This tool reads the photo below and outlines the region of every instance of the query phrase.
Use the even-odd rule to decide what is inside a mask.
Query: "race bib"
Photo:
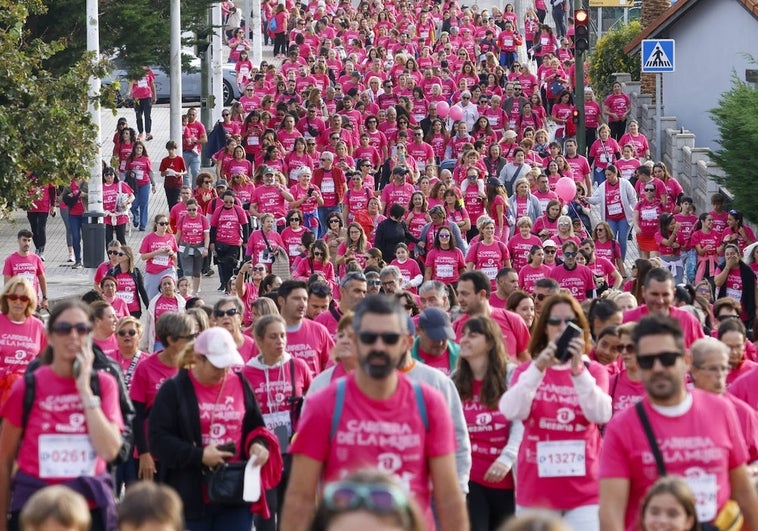
[[[133,303],[134,299],[134,294],[133,292],[123,291],[117,291],[115,296],[121,299],[128,304],[129,304]]]
[[[273,262],[273,258],[272,253],[271,253],[264,249],[264,250],[259,252],[258,257],[259,255],[259,259],[258,261],[262,263],[271,263]]]
[[[153,257],[152,261],[154,265],[163,266],[168,266],[170,258],[169,255],[164,255],[160,254],[162,255],[157,255]]]
[[[438,278],[453,278],[454,274],[454,270],[452,265],[439,265],[437,268],[437,274]]]
[[[299,254],[299,245],[297,244],[290,244],[288,247],[289,253],[288,251],[289,256],[295,256]]]
[[[255,146],[259,145],[259,138],[256,136],[249,136],[247,139],[247,144],[251,146]]]
[[[137,82],[137,86],[140,88],[148,88],[149,85],[148,82],[146,78],[142,78]]]
[[[605,153],[604,153],[600,155],[600,161],[606,163],[610,162],[610,157]]]
[[[493,117],[487,117],[489,121],[491,126],[495,127],[498,126],[499,122],[499,117],[495,116],[491,116]]]
[[[49,435],[40,435],[38,455],[39,461],[39,474],[41,478],[74,478],[82,476],[94,476],[96,469],[97,457],[88,435],[47,434]]]
[[[321,191],[324,193],[334,193],[335,191],[335,184],[333,180],[326,180],[321,182]]]
[[[291,422],[290,417],[289,411],[281,411],[278,412],[263,414],[264,423],[269,430],[273,431],[277,428],[281,426],[289,426]]]
[[[609,204],[607,207],[609,216],[610,215],[617,215],[622,214],[622,205],[619,203],[612,203],[614,204]]]
[[[586,475],[585,448],[585,442],[582,440],[566,440],[562,441],[542,441],[537,443],[537,453],[538,475],[543,478],[552,477],[581,477]]]
[[[512,47],[514,42],[512,38],[505,38],[504,41],[504,46],[507,47]]]
[[[742,294],[742,290],[740,289],[736,289],[727,287],[726,290],[726,296],[734,299],[740,302]]]
[[[646,221],[650,221],[655,220],[658,218],[658,214],[656,209],[642,209],[641,213],[642,215],[642,219]]]
[[[241,76],[245,76],[246,77],[250,73],[250,69],[246,66],[240,68],[239,72]]]
[[[497,268],[489,267],[484,267],[480,270],[491,280],[495,280],[497,275],[498,270]]]
[[[705,474],[698,476],[687,476],[684,478],[691,489],[694,495],[698,519],[702,522],[708,522],[712,520],[717,516],[718,510],[718,502],[717,497],[718,487],[716,475],[710,474]]]
[[[26,271],[21,273],[17,276],[19,276],[24,279],[31,283],[33,285],[35,285],[36,277],[35,273],[28,271]]]

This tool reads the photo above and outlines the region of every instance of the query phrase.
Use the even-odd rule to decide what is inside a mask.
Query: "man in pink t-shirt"
[[[327,310],[316,316],[313,320],[322,325],[327,329],[332,338],[336,340],[339,321],[346,312],[352,311],[356,304],[366,296],[367,292],[367,281],[365,276],[360,272],[350,272],[343,276],[339,285],[340,298],[338,303],[330,306]]]
[[[458,284],[458,294],[459,302],[463,315],[452,324],[458,341],[461,337],[464,324],[469,318],[477,316],[487,316],[494,320],[502,331],[507,353],[512,360],[525,361],[532,359],[527,350],[530,339],[530,333],[522,318],[513,312],[502,309],[492,307],[489,302],[491,291],[490,281],[482,271],[467,271],[461,275]]]
[[[407,329],[407,315],[396,299],[374,294],[360,302],[356,308],[351,333],[359,364],[355,372],[309,397],[307,406],[300,421],[298,433],[290,447],[292,457],[292,477],[298,480],[290,482],[285,499],[281,528],[291,531],[305,531],[310,523],[320,482],[334,481],[358,469],[369,467],[382,469],[395,475],[413,495],[425,514],[428,530],[436,529],[430,506],[432,491],[441,531],[469,529],[463,494],[458,484],[455,463],[455,441],[451,417],[442,394],[422,383],[414,383],[396,369],[412,344],[413,338]]]
[[[624,313],[623,322],[636,322],[648,315],[657,315],[671,318],[679,321],[684,335],[684,343],[687,350],[698,339],[704,337],[704,332],[697,318],[687,311],[678,308],[672,305],[674,293],[674,280],[670,270],[662,268],[654,268],[647,273],[643,287],[643,299],[647,303]]]
[[[47,285],[44,266],[42,260],[38,255],[31,253],[31,246],[33,237],[33,233],[27,229],[23,229],[18,232],[17,237],[19,250],[9,255],[5,260],[3,270],[4,283],[6,283],[14,276],[20,276],[31,283],[35,291],[39,296],[40,302],[39,306],[44,309],[48,308],[47,295]]]
[[[699,522],[712,522],[726,502],[732,498],[738,503],[744,516],[746,529],[755,529],[758,524],[758,497],[750,481],[746,465],[748,454],[735,407],[722,397],[696,389],[688,390],[684,380],[691,361],[685,350],[684,335],[679,322],[667,317],[656,315],[641,320],[632,335],[641,376],[647,396],[634,407],[630,407],[616,414],[607,425],[600,463],[600,527],[605,531],[637,530],[641,501],[663,467],[666,474],[682,476],[693,490]],[[641,419],[647,418],[661,456],[658,464]]]
[[[314,377],[321,373],[327,366],[331,350],[334,345],[334,340],[324,325],[305,318],[308,298],[307,286],[305,282],[297,280],[287,280],[277,289],[280,312],[286,322],[287,344],[287,352],[297,358],[303,359],[309,367]]]

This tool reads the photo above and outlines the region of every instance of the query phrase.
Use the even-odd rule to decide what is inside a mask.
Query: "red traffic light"
[[[577,9],[574,14],[574,20],[577,25],[586,25],[589,20],[589,15],[587,11],[583,9]]]
[[[574,12],[575,31],[574,40],[575,51],[580,53],[589,51],[590,45],[590,30],[589,25],[590,19],[588,10],[579,9]]]
[[[577,109],[573,109],[572,114],[572,120],[574,124],[578,124],[579,123],[580,115],[580,111]]]

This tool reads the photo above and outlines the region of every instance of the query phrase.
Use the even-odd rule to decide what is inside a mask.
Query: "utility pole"
[[[102,165],[101,116],[98,100],[101,88],[100,79],[92,76],[89,80],[88,101],[88,110],[94,126],[96,135],[96,159],[90,168],[90,177],[88,185],[88,211],[103,213],[102,176]],[[99,61],[99,25],[98,0],[86,0],[87,38],[87,50],[95,54],[94,60]]]
[[[181,153],[182,145],[182,92],[181,69],[181,15],[180,0],[170,0],[170,112],[170,139],[177,143],[179,153]]]
[[[585,55],[589,50],[590,46],[589,23],[589,11],[582,8],[582,0],[575,0],[575,10],[574,14],[575,30],[574,40],[575,56],[575,107],[578,111],[578,118],[576,139],[578,147],[578,153],[582,155],[586,155],[586,125],[584,83],[584,65]]]

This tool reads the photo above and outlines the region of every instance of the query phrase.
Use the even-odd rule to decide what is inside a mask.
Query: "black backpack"
[[[107,357],[97,345],[93,344],[92,346],[95,357],[93,363],[93,370],[91,375],[90,386],[92,391],[95,396],[101,397],[100,383],[96,373],[100,371],[106,372],[115,378],[118,386],[120,407],[123,419],[124,429],[121,435],[122,439],[122,444],[118,454],[111,465],[117,465],[127,461],[132,455],[134,439],[132,425],[135,412],[127,391],[120,366],[114,361]],[[36,394],[36,380],[33,373],[41,364],[39,357],[30,363],[24,374],[25,391],[23,399],[22,422],[22,434],[27,425]]]

